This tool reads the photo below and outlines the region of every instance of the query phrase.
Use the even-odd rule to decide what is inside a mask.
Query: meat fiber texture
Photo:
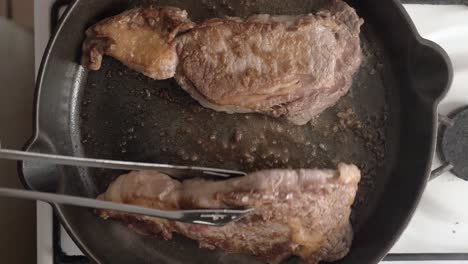
[[[318,114],[336,103],[350,89],[354,74],[359,67],[362,58],[359,34],[363,20],[359,18],[354,9],[340,0],[334,0],[325,8],[315,14],[274,16],[266,14],[257,15],[244,19],[236,17],[216,18],[197,24],[190,21],[187,17],[187,12],[174,7],[151,7],[134,9],[102,21],[87,30],[87,38],[83,45],[83,64],[93,70],[98,70],[101,64],[103,53],[114,57],[131,68],[157,80],[175,77],[180,86],[202,105],[215,110],[231,113],[244,113],[257,112],[276,117],[282,117],[297,125],[305,124]]]
[[[360,171],[355,165],[339,164],[337,170],[325,169],[277,169],[255,172],[246,176],[219,181],[196,179],[187,180],[180,182],[158,172],[152,171],[133,172],[118,177],[98,199],[165,210],[193,209],[254,208],[254,212],[239,220],[220,227],[177,222],[152,217],[132,215],[113,211],[98,210],[98,214],[105,219],[109,218],[123,222],[140,233],[159,236],[165,239],[171,239],[173,233],[179,233],[199,242],[201,248],[220,249],[233,253],[254,255],[259,259],[268,263],[277,263],[291,255],[297,255],[306,263],[317,263],[321,261],[334,261],[342,258],[347,254],[351,245],[353,235],[349,217],[360,179]]]

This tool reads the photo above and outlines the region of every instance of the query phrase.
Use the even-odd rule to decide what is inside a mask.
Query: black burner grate
[[[468,107],[463,108],[458,110],[447,116],[441,116],[440,120],[441,120],[440,124],[437,150],[439,157],[443,163],[442,168],[449,170],[458,177],[468,181]]]

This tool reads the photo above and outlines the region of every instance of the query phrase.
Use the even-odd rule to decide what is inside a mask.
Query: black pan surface
[[[147,5],[149,1],[104,0],[100,1],[78,0],[69,8],[55,38],[50,43],[39,78],[37,91],[36,134],[29,146],[29,150],[92,157],[216,167],[249,171],[267,168],[288,168],[333,167],[339,162],[355,163],[362,170],[363,176],[353,210],[352,221],[356,235],[351,252],[342,263],[373,263],[378,261],[387,251],[404,227],[416,205],[426,181],[434,146],[436,104],[447,88],[451,79],[451,67],[445,53],[433,43],[420,39],[400,5],[392,1],[377,4],[372,1],[350,2],[367,22],[363,25],[361,37],[364,59],[350,92],[335,105],[305,126],[294,126],[285,121],[257,114],[225,114],[203,108],[179,87],[174,80],[155,81],[131,70],[111,58],[105,58],[102,69],[96,72],[88,72],[79,65],[80,49],[86,28],[99,20],[135,6]],[[255,263],[254,258],[198,248],[197,243],[179,236],[167,241],[139,235],[116,223],[99,219],[90,210],[56,205],[63,222],[81,248],[97,262],[106,263]],[[118,171],[53,167],[31,163],[23,163],[24,183],[30,188],[93,197],[104,191],[111,180],[123,172]],[[282,14],[298,14],[314,12],[328,1],[302,1],[259,0],[225,1],[166,0],[156,4],[175,6],[186,9],[194,21],[225,15],[246,16],[259,13]]]

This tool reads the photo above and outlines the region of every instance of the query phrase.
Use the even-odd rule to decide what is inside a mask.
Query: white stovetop
[[[457,252],[468,253],[468,183],[455,177],[451,173],[447,173],[429,183],[418,208],[410,224],[392,250],[391,253],[450,253]],[[447,51],[452,61],[454,68],[454,78],[452,86],[447,96],[440,105],[439,110],[440,114],[446,114],[459,107],[468,105],[468,7],[461,6],[404,5],[415,23],[421,35],[426,38],[435,41]],[[37,214],[38,218],[37,236],[38,246],[38,264],[53,264],[52,235],[52,211],[47,204],[38,202]],[[35,1],[35,27],[36,71],[38,66],[49,35],[48,24],[51,0]],[[70,255],[77,255],[82,254],[63,231],[62,240],[63,251]],[[449,264],[468,264],[468,261],[454,261]],[[430,263],[428,262],[394,262],[402,264]],[[434,158],[433,169],[438,166],[441,162]],[[433,264],[444,264],[448,262],[429,262]]]

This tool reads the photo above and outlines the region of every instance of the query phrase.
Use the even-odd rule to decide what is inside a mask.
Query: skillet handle
[[[50,164],[42,162],[38,162],[33,160],[18,161],[18,175],[23,185],[26,189],[49,192],[56,192],[56,191],[61,173],[61,167],[54,164]],[[33,152],[55,153],[55,150],[51,143],[49,138],[44,134],[39,134],[38,136],[29,142],[23,147],[24,151]]]
[[[429,40],[421,39],[419,44],[414,46],[410,51],[411,52],[408,64],[408,80],[417,96],[424,102],[434,104],[439,102],[444,97],[448,90],[452,81],[453,71],[451,62],[446,52],[437,44]]]

